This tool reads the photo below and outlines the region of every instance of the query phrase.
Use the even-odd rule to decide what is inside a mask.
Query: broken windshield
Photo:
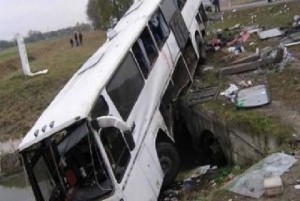
[[[113,187],[98,147],[89,130],[86,123],[79,124],[59,132],[52,137],[26,150],[23,154],[25,165],[37,200],[62,201],[72,200],[76,201],[83,200],[100,200],[112,193]]]

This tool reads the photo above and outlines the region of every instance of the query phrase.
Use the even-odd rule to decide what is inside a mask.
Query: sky
[[[29,30],[40,31],[44,32],[51,31],[66,27],[73,26],[78,22],[89,22],[86,13],[86,8],[88,0],[0,0],[0,40],[12,40],[16,33],[20,33],[24,36],[26,36]]]

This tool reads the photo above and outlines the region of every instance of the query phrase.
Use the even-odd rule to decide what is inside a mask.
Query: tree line
[[[125,14],[127,10],[133,2],[133,0],[90,0],[88,1],[87,10],[87,14],[92,24],[95,29],[104,29],[104,30],[112,26],[114,20],[118,20]]]
[[[74,26],[61,29],[55,31],[43,32],[34,30],[30,30],[27,35],[24,38],[25,43],[28,43],[42,40],[51,38],[67,36],[74,33],[76,31],[90,31],[92,28],[90,24],[84,23],[78,23]],[[17,44],[16,40],[15,39],[10,41],[4,40],[0,40],[0,49],[3,49],[16,46]]]

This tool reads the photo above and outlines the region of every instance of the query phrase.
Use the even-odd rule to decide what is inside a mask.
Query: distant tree
[[[41,33],[43,32],[31,30],[28,32],[28,36],[25,38],[25,42],[32,42],[42,40],[44,39],[44,35]]]
[[[87,7],[87,11],[86,12],[90,21],[91,21],[94,28],[96,29],[100,29],[101,27],[100,18],[100,14],[98,6],[97,0],[89,0]]]
[[[110,27],[112,23],[113,19],[115,19],[115,18],[119,20],[124,14],[131,4],[132,4],[133,0],[90,0],[88,1],[87,10],[87,14],[89,18],[92,22],[92,25],[97,29],[106,29]]]
[[[16,46],[16,41],[10,41],[0,40],[0,50],[3,49],[11,47]]]

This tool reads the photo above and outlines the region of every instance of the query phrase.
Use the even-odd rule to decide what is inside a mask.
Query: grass
[[[272,93],[272,97],[273,96],[278,100],[285,103],[290,106],[293,110],[298,110],[296,111],[300,112],[300,106],[299,108],[300,102],[300,70],[286,69],[284,71],[280,73],[281,72],[270,74],[268,76],[270,89]]]
[[[220,21],[213,23],[215,24],[210,25],[210,29],[222,29],[230,27],[235,25],[239,23],[240,25],[245,26],[256,24],[260,25],[260,27],[270,28],[277,27],[286,27],[291,24],[294,16],[295,15],[299,14],[300,2],[296,1],[297,2],[283,3],[277,4],[251,8],[238,10],[236,12],[228,11],[224,12],[224,21]],[[284,5],[287,5],[288,10],[284,9]],[[252,18],[253,15],[253,20]]]
[[[207,109],[212,110],[218,115],[228,122],[228,124],[241,127],[244,130],[254,135],[268,137],[274,137],[281,143],[288,142],[290,139],[293,132],[292,126],[285,123],[279,117],[271,116],[267,116],[255,110],[237,110],[233,104],[227,104],[223,106],[224,101],[217,101],[208,102],[203,105]],[[265,6],[240,10],[235,12],[229,11],[225,12],[224,17],[224,21],[217,21],[209,25],[208,29],[210,33],[209,38],[214,37],[214,31],[218,29],[224,29],[233,26],[238,23],[242,26],[246,26],[256,24],[266,28],[281,27],[290,27],[294,15],[298,14],[300,7],[300,1],[292,2],[286,4],[289,9],[286,13],[284,13],[285,7],[283,3],[279,4]],[[292,108],[300,111],[299,107],[300,101],[300,72],[295,70],[287,69],[281,73],[271,72],[266,75],[270,92],[273,100],[281,101],[292,107]],[[229,58],[228,54],[223,51],[220,51],[210,54],[208,59],[211,65],[215,66],[216,71],[220,68],[224,67],[228,65],[239,56],[234,56],[234,58]],[[260,41],[255,35],[252,35],[249,40],[244,45],[247,52],[254,52],[256,47],[262,48],[268,46],[274,46],[279,44],[278,39],[272,39]],[[225,89],[227,85],[231,81],[218,77],[214,72],[205,72],[201,78],[204,83],[208,85],[219,85],[221,89]],[[259,82],[255,76],[251,76],[254,83]],[[256,46],[252,47],[248,46],[250,42],[255,42]],[[252,22],[251,16],[256,16]],[[232,34],[235,35],[240,32],[234,33]]]
[[[223,105],[224,102],[218,100],[205,103],[200,106],[209,110],[214,111],[216,115],[225,120],[227,124],[233,127],[241,129],[250,134],[256,136],[262,136],[268,139],[269,137],[276,138],[277,142],[281,144],[289,142],[292,136],[293,132],[292,127],[281,122],[280,118],[272,116],[266,116],[257,111],[253,110],[237,110],[233,104],[227,104]]]
[[[19,62],[11,63],[12,59],[18,59],[18,53],[12,48],[0,53],[0,73],[3,75],[0,78],[0,140],[5,140],[9,138],[21,137],[28,131],[42,111],[46,108],[58,92],[76,71],[101,45],[105,41],[105,36],[103,32],[92,32],[85,34],[84,46],[71,48],[69,43],[68,38],[63,38],[38,42],[27,46],[28,57],[31,58],[30,66],[33,72],[44,69],[49,69],[49,73],[45,75],[29,78],[23,76]]]

